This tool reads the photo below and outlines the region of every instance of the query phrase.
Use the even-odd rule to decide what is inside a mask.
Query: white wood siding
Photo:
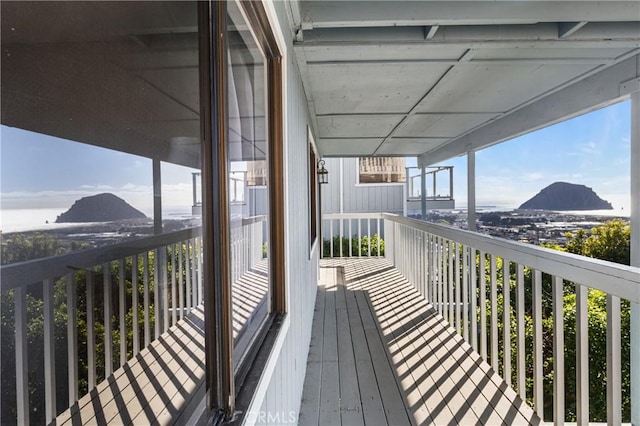
[[[374,212],[385,212],[403,214],[403,185],[395,184],[387,184],[357,185],[358,163],[358,158],[327,158],[325,166],[329,172],[329,184],[321,186],[322,196],[322,213],[351,213]],[[340,189],[342,185],[343,208],[341,212],[340,205]],[[340,177],[340,165],[342,161],[342,181]]]

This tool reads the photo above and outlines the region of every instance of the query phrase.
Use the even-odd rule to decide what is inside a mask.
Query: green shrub
[[[370,237],[365,235],[359,241],[356,234],[351,237],[345,237],[335,236],[331,239],[323,239],[323,257],[360,257],[358,256],[369,257],[369,247],[371,244],[371,256],[384,256],[384,240],[377,235],[377,233]],[[378,240],[380,247],[380,253],[378,253]],[[333,253],[332,250],[331,243],[333,240]]]

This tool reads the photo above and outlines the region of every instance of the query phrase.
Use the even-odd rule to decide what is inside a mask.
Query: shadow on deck
[[[204,319],[204,308],[200,305],[153,341],[139,353],[55,419],[57,425],[113,424],[122,425],[146,425],[191,424],[190,416],[204,395],[205,362]],[[268,273],[266,260],[261,260],[235,282],[232,289],[233,317],[233,334],[235,340],[245,331],[258,307],[266,300],[268,289]]]
[[[332,259],[321,262],[321,278],[318,290],[309,355],[299,422],[303,425],[407,425],[412,424],[461,425],[540,424],[540,419],[504,380],[453,330],[386,259]]]

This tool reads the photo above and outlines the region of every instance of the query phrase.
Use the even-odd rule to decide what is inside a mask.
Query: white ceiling
[[[295,38],[294,48],[314,122],[317,143],[323,156],[421,155],[421,163],[427,164],[501,141],[608,102],[620,96],[620,83],[640,76],[640,1],[502,1],[292,1],[290,7]],[[615,90],[592,91],[585,84],[615,86]],[[552,105],[548,105],[553,94],[573,93],[572,98],[555,97]],[[570,89],[582,81],[582,90]],[[607,80],[593,78],[607,74]]]

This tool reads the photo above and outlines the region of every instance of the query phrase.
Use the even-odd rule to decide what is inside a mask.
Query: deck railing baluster
[[[15,322],[15,346],[16,386],[17,424],[29,424],[29,405],[28,356],[27,326],[26,309],[26,286],[19,287],[14,290]]]
[[[462,322],[464,340],[468,343],[470,342],[469,329],[469,295],[470,297],[469,289],[468,274],[469,270],[468,261],[468,247],[464,245],[461,246],[462,266],[462,287],[461,291],[462,299],[462,306],[463,324]]]
[[[171,294],[172,322],[172,326],[177,323],[177,303],[176,296],[177,298],[176,285],[176,252],[178,245],[173,243],[171,246]]]
[[[480,317],[480,354],[485,363],[487,360],[487,334],[486,311],[486,276],[485,272],[486,262],[486,253],[483,251],[479,251],[479,276],[480,278],[479,283]]]
[[[525,364],[526,360],[525,349],[525,305],[524,282],[524,266],[518,262],[516,265],[516,310],[517,332],[517,390],[520,396],[524,400],[526,400],[526,375]]]
[[[105,263],[103,266],[103,295],[104,331],[104,348],[105,370],[105,378],[109,377],[113,371],[113,357],[112,353],[113,349],[112,318],[112,301],[111,292],[112,288],[110,263]],[[70,395],[70,405],[72,404]]]
[[[135,356],[139,353],[140,347],[139,324],[138,311],[139,313],[139,299],[138,276],[138,254],[132,256],[132,322],[133,328],[132,332],[133,344],[132,346],[133,350],[133,356]]]
[[[606,356],[607,372],[607,421],[608,425],[620,425],[622,417],[622,404],[621,391],[622,387],[621,374],[621,324],[620,319],[621,313],[620,298],[607,293],[606,303],[607,311],[607,352]]]
[[[455,271],[455,302],[456,318],[455,322],[456,330],[457,334],[462,335],[461,333],[462,329],[461,324],[462,319],[461,312],[461,282],[460,259],[460,252],[459,254],[460,246],[458,243],[454,242],[453,244],[455,265],[454,267]]]
[[[154,269],[153,278],[153,296],[154,318],[154,339],[158,338],[162,332],[161,327],[161,312],[162,314],[161,299],[161,275],[160,268],[163,266],[160,258],[160,252],[157,248],[153,250],[153,265]]]
[[[149,265],[149,252],[145,252],[143,255],[143,303],[144,325],[144,347],[147,347],[151,342],[150,315],[150,288]]]
[[[161,279],[162,294],[161,307],[162,305],[163,327],[162,332],[166,332],[169,328],[170,324],[169,309],[169,294],[168,267],[168,246],[164,246],[158,250],[161,254],[161,273],[162,281]]]
[[[183,251],[184,243],[180,242],[178,245],[178,292],[180,312],[180,317],[181,321],[184,317],[185,307],[185,298],[184,277],[183,279],[184,272]]]
[[[454,248],[454,242],[449,239],[447,243],[448,257],[448,272],[449,276],[448,281],[448,297],[449,303],[448,307],[449,313],[448,317],[449,323],[451,327],[455,327],[454,308],[455,303],[454,298]]]
[[[503,280],[502,284],[503,296],[503,363],[503,377],[509,386],[512,384],[511,373],[511,311],[510,288],[510,261],[503,257]]]
[[[69,273],[66,275],[67,307],[67,333],[68,367],[68,372],[69,406],[78,400],[78,383],[77,340],[76,299],[76,292],[75,273]]]
[[[125,271],[125,259],[120,259],[118,263],[119,267],[119,321],[120,343],[120,349],[119,366],[123,366],[127,362],[126,317],[126,294]]]
[[[55,331],[54,308],[54,288],[52,279],[45,279],[42,283],[43,291],[44,349],[44,367],[45,389],[45,417],[47,424],[51,423],[56,416],[56,406],[55,343]]]
[[[187,314],[191,314],[192,304],[192,300],[191,277],[191,255],[190,253],[191,249],[190,244],[190,240],[186,240],[185,243],[186,250],[185,255],[185,294]]]
[[[564,357],[564,328],[563,305],[563,278],[554,275],[553,280],[552,296],[553,300],[553,316],[554,320],[553,327],[553,354],[554,364],[553,405],[554,425],[560,425],[564,424],[565,414],[565,409],[564,390],[565,386]]]
[[[490,256],[490,278],[491,282],[490,287],[491,329],[491,365],[495,372],[499,373],[499,367],[498,336],[498,322],[497,299],[497,269],[496,258],[492,253]]]
[[[478,352],[478,325],[477,302],[477,296],[478,298],[477,290],[476,267],[476,251],[473,247],[469,247],[469,265],[470,299],[471,334],[471,344],[474,350]]]
[[[95,274],[92,270],[88,270],[86,276],[86,316],[87,338],[87,355],[88,377],[88,390],[90,391],[96,387],[96,350],[95,327]]]
[[[542,305],[542,272],[535,269],[532,273],[532,291],[533,323],[533,338],[534,342],[533,353],[534,366],[533,371],[534,410],[538,413],[544,422],[544,394],[543,347]]]
[[[588,287],[576,283],[575,289],[576,293],[576,416],[578,425],[589,425],[589,356],[588,333]]]

